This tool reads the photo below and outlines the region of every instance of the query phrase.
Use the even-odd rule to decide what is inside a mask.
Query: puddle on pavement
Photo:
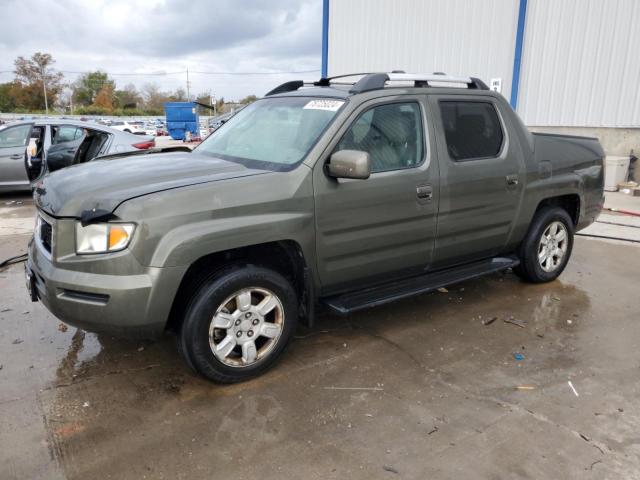
[[[450,287],[447,293],[435,292],[363,312],[346,319],[323,315],[313,329],[301,329],[299,337],[275,370],[253,381],[233,386],[214,385],[192,374],[182,362],[170,336],[155,342],[126,341],[71,328],[65,333],[55,331],[52,335],[66,338],[60,345],[64,352],[58,361],[53,385],[40,394],[52,458],[69,477],[92,476],[92,462],[77,462],[78,455],[96,448],[116,448],[113,443],[167,442],[167,432],[173,432],[187,450],[195,431],[203,438],[204,448],[231,443],[237,448],[253,438],[277,440],[276,426],[288,416],[281,395],[297,384],[303,391],[294,395],[320,394],[306,391],[312,385],[323,385],[326,371],[343,380],[362,382],[361,375],[414,375],[423,382],[430,376],[454,383],[483,388],[482,377],[490,372],[504,372],[492,380],[513,385],[511,346],[527,344],[527,359],[534,342],[549,344],[545,359],[536,366],[548,375],[547,364],[566,369],[573,366],[572,354],[563,352],[571,334],[581,327],[581,318],[590,314],[590,302],[587,293],[573,285],[560,282],[544,285],[522,284],[513,274],[489,276]],[[379,354],[393,359],[392,368],[386,369],[376,362]],[[217,455],[222,459],[230,459],[235,449],[219,447]],[[525,328],[503,323],[511,315],[525,323]],[[481,317],[499,317],[492,325],[483,326]],[[351,373],[353,357],[360,359],[359,370]],[[120,449],[119,453],[126,460],[127,454]],[[385,340],[372,339],[372,333]],[[148,473],[136,470],[132,475]]]

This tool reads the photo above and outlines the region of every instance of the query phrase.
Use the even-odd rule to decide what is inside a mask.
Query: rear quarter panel
[[[528,175],[525,195],[527,199],[523,214],[530,222],[540,202],[546,199],[564,195],[577,194],[580,199],[579,219],[577,229],[581,229],[592,223],[600,212],[603,200],[603,187],[604,175],[603,166],[604,152],[597,138],[567,136],[544,134],[533,134],[533,162]]]

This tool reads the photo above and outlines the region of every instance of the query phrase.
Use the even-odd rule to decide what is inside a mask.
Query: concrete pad
[[[640,281],[640,248],[629,244],[616,246],[579,236],[569,266],[557,282],[539,285],[522,284],[513,274],[499,274],[449,287],[447,293],[434,292],[344,318],[323,316],[312,330],[301,328],[281,362],[264,376],[232,387],[212,384],[191,373],[177,355],[172,336],[153,343],[127,341],[84,332],[60,323],[40,304],[27,300],[21,264],[0,272],[0,479],[45,478],[263,479],[481,478],[640,478],[640,388],[637,381],[640,362],[637,287]],[[0,253],[5,256],[26,244],[29,235],[1,236]]]

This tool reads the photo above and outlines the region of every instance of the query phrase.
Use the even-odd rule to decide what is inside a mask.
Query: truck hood
[[[59,170],[47,176],[35,186],[34,197],[37,206],[54,217],[79,217],[90,211],[106,214],[111,213],[123,202],[129,199],[167,190],[192,185],[219,181],[234,178],[269,173],[267,170],[250,169],[239,164],[196,153],[176,152],[97,160]]]

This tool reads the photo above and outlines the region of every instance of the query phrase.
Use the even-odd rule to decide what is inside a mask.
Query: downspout
[[[323,0],[323,8],[322,31],[322,52],[321,77],[326,78],[328,74],[328,41],[329,19],[329,0]]]
[[[514,110],[516,110],[517,104],[519,87],[521,63],[525,29],[527,4],[527,0],[519,0],[519,9],[514,57],[510,104]]]

